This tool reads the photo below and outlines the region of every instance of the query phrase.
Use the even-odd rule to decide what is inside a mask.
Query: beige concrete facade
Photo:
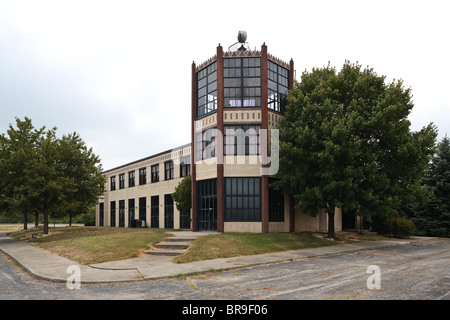
[[[104,226],[111,226],[111,201],[116,201],[116,207],[115,214],[116,228],[119,224],[119,208],[118,204],[120,200],[125,200],[124,223],[124,227],[129,227],[129,216],[128,199],[135,199],[135,217],[139,217],[139,198],[146,198],[146,212],[145,227],[152,227],[150,213],[151,202],[150,200],[152,196],[159,196],[159,228],[164,228],[164,211],[165,205],[164,200],[164,196],[173,193],[176,187],[182,180],[180,169],[180,160],[186,157],[190,158],[190,144],[163,153],[109,170],[104,173],[107,178],[104,196],[100,198],[96,207],[96,225],[100,225],[100,217],[99,204],[104,203]],[[169,161],[173,161],[173,178],[165,181],[164,170],[164,164]],[[180,214],[174,203],[173,214],[173,221],[175,230],[180,228]],[[151,182],[151,167],[155,165],[159,165],[159,182]],[[139,169],[146,168],[146,184],[139,184]],[[135,172],[135,186],[129,186],[129,172]],[[121,190],[119,187],[119,176],[125,173],[125,186]],[[111,190],[111,177],[116,177],[116,190]]]

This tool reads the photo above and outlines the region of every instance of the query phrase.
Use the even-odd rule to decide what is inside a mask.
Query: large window
[[[159,164],[151,166],[151,181],[152,183],[160,181],[159,180]]]
[[[287,102],[288,83],[289,71],[286,69],[268,60],[268,108],[279,112],[284,113]]]
[[[261,221],[261,178],[250,178],[244,177],[242,178],[225,178],[225,221]]]
[[[125,174],[120,174],[119,177],[119,189],[124,189],[125,187]]]
[[[174,178],[174,166],[173,161],[167,161],[169,162],[165,162],[164,167],[165,165],[165,180],[170,180]]]
[[[165,209],[164,214],[165,220],[164,228],[170,228],[168,229],[174,228],[174,202],[171,194],[167,194],[163,196],[165,197],[164,198],[165,204],[164,202]]]
[[[129,199],[128,202],[128,226],[131,227],[132,225],[132,220],[135,220],[135,199]]]
[[[216,146],[217,128],[211,128],[204,131],[196,133],[194,146],[195,148],[195,161],[203,160],[211,158],[216,157]]]
[[[257,125],[226,125],[224,128],[224,154],[229,156],[238,155],[261,155],[261,136],[260,134],[261,126]]]
[[[217,107],[217,63],[215,62],[207,67],[201,70],[197,74],[197,118],[199,118],[216,111]]]
[[[224,107],[261,107],[261,58],[245,57],[243,58],[224,58]]]
[[[139,184],[142,185],[146,184],[146,168],[143,168],[139,169]]]
[[[119,200],[119,227],[124,227],[125,225],[125,200]]]
[[[110,227],[115,227],[116,223],[116,203],[115,201],[111,201],[110,204]]]
[[[104,203],[99,203],[99,226],[104,226]]]
[[[130,187],[134,187],[135,185],[135,171],[130,171],[129,174],[129,182],[128,186]]]
[[[142,197],[140,198],[139,199],[139,220],[146,221],[146,197]]]
[[[190,167],[191,169],[190,160],[190,156],[188,156],[180,159],[180,176],[183,177],[190,175]]]
[[[151,228],[159,228],[159,196],[157,195],[155,196],[151,196]]]
[[[112,176],[110,179],[110,190],[112,191],[116,190],[116,176]]]

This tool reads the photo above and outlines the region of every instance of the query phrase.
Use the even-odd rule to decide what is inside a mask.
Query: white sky
[[[36,126],[58,127],[59,134],[77,131],[101,159],[105,170],[161,152],[190,142],[191,74],[192,62],[200,63],[213,56],[219,43],[226,49],[237,41],[238,30],[246,30],[250,47],[259,49],[264,42],[268,45],[268,52],[287,62],[293,57],[298,81],[302,71],[331,64],[339,70],[346,59],[373,68],[380,75],[386,75],[388,80],[403,78],[406,87],[411,87],[415,106],[410,117],[412,130],[419,130],[431,122],[438,126],[440,139],[450,132],[449,65],[450,51],[450,0],[413,1],[285,1],[241,1],[151,1],[123,0],[117,1],[73,0],[0,0],[0,132],[6,132],[9,124],[15,124],[15,117],[30,117]]]

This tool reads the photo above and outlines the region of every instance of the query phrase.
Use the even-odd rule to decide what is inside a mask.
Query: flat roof
[[[175,151],[192,145],[189,143],[178,147],[167,150],[153,155],[128,163],[119,166],[102,172],[104,174],[128,166],[147,160],[157,157],[161,155]]]

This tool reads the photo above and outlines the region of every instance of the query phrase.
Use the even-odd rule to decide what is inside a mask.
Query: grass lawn
[[[226,233],[214,235],[203,236],[196,240],[184,254],[175,258],[175,262],[182,263],[219,258],[223,258],[258,254],[291,250],[326,246],[335,244],[334,242],[315,237],[310,233],[303,233]]]
[[[58,227],[49,229],[50,236],[46,237],[29,240],[36,243],[37,247],[44,249],[50,252],[67,258],[82,264],[89,264],[126,259],[138,256],[142,250],[146,249],[151,245],[159,242],[165,238],[171,236],[165,232],[166,230],[142,228],[119,228],[97,227]],[[42,233],[42,229],[33,229],[27,231],[16,233],[12,235],[17,241],[26,235]]]

